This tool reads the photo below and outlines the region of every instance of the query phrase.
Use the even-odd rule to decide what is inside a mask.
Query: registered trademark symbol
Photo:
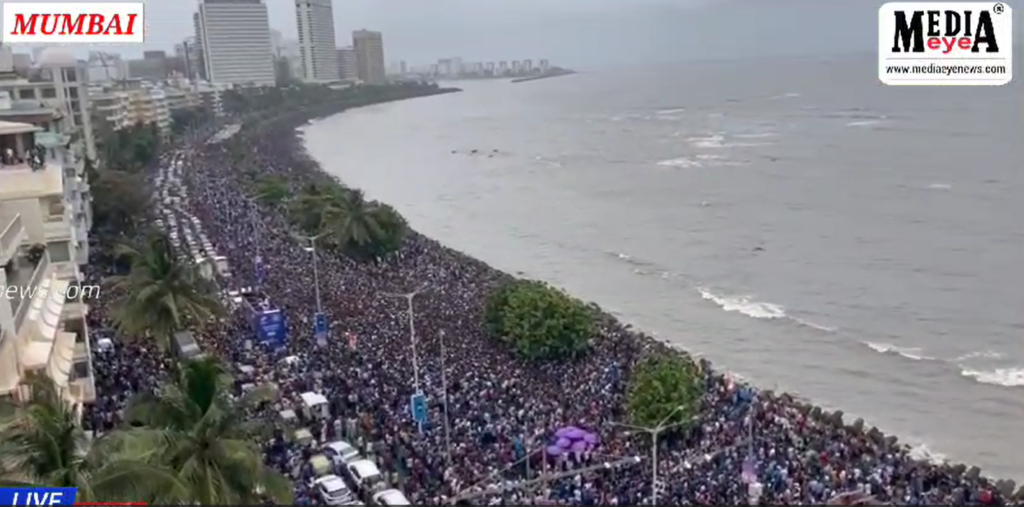
[[[994,5],[993,9],[992,9],[995,14],[1003,14],[1005,10],[1005,6],[1001,3],[998,3]]]

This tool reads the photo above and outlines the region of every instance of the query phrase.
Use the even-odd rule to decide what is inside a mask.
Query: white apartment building
[[[87,67],[87,71],[88,83],[92,84],[97,83],[114,82],[126,79],[129,77],[127,62],[123,60],[119,54],[112,54],[101,52],[90,52]]]
[[[366,30],[355,30],[352,35],[353,45],[357,58],[359,79],[368,84],[382,84],[386,82],[385,65],[382,36],[381,32]]]
[[[271,86],[275,84],[275,75],[272,58],[269,20],[266,6],[262,0],[202,0],[195,18],[196,40],[201,45],[202,61],[205,71],[204,78],[212,83],[243,85],[262,85]]]
[[[309,82],[326,82],[338,80],[340,76],[336,51],[335,33],[332,4],[332,0],[295,0],[295,7],[300,54],[302,63],[302,80]]]
[[[11,47],[0,44],[0,72],[11,72],[15,69],[14,54]]]
[[[69,141],[68,135],[30,123],[0,121],[0,265],[0,287],[6,288],[4,297],[0,298],[0,395],[20,399],[30,394],[24,382],[31,376],[45,376],[52,380],[66,399],[79,407],[96,399],[85,302],[82,293],[75,289],[81,281],[80,265],[87,263],[89,201],[74,170],[66,171],[65,164],[75,156],[64,148]],[[50,129],[59,127],[60,121],[48,110],[33,117]]]
[[[8,91],[12,100],[29,100],[42,102],[49,106],[58,108],[64,113],[62,117],[63,128],[62,132],[69,134],[78,134],[82,142],[74,145],[75,162],[81,167],[84,163],[84,157],[96,158],[95,145],[90,117],[88,113],[90,109],[85,79],[87,67],[80,63],[63,48],[49,47],[39,52],[39,59],[36,64],[39,68],[39,78],[30,80],[17,78],[7,79],[0,75],[0,91]]]
[[[339,70],[340,80],[353,82],[359,80],[358,58],[355,50],[352,46],[337,49],[337,55]]]

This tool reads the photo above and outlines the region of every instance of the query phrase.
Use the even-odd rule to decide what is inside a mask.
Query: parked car
[[[325,445],[322,450],[323,454],[329,458],[337,466],[343,466],[348,463],[363,459],[358,450],[354,446],[347,442],[342,440],[338,440]]]
[[[375,463],[366,459],[360,459],[344,465],[344,469],[345,473],[359,492],[372,492],[377,485],[382,482],[383,478],[379,469]]]
[[[314,480],[314,486],[324,502],[328,505],[350,505],[355,501],[355,497],[343,480],[339,477],[333,474],[324,476]]]
[[[395,489],[388,489],[375,494],[372,496],[373,502],[377,505],[386,506],[413,505],[404,494],[402,491]]]

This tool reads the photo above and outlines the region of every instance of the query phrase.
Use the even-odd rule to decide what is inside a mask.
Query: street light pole
[[[616,425],[642,432],[648,433],[651,437],[652,441],[652,481],[651,485],[652,489],[652,505],[656,505],[658,497],[658,439],[661,433],[667,430],[689,422],[694,418],[667,424],[670,419],[685,406],[676,406],[657,426],[651,427],[643,427],[620,423],[614,423]]]
[[[411,349],[413,357],[414,389],[416,394],[421,393],[420,384],[419,366],[417,350],[417,341],[415,336],[414,315],[413,299],[427,288],[426,283],[414,291],[407,293],[383,293],[388,297],[405,298],[407,303],[408,322],[410,335]]]
[[[446,366],[445,332],[442,329],[439,333],[440,342],[441,366],[441,377],[443,393],[443,398],[444,404],[443,409],[445,438],[446,458],[447,465],[451,467],[451,448],[450,431],[449,406]]]
[[[311,245],[308,247],[303,247],[311,252],[313,260],[313,266],[314,284],[317,313],[322,313],[322,305],[319,281],[316,242],[319,238],[323,237],[326,233],[321,233],[313,236],[306,236],[300,235],[299,238],[308,241]]]

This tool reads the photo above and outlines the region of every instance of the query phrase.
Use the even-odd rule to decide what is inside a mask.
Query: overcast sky
[[[338,46],[348,45],[352,29],[365,28],[383,31],[387,61],[405,60],[412,64],[430,63],[441,57],[460,56],[469,61],[549,58],[553,63],[584,68],[606,65],[788,55],[819,56],[873,52],[877,44],[877,10],[882,0],[334,0],[334,14]],[[192,32],[192,16],[198,0],[146,0],[147,48],[169,50]],[[290,38],[296,36],[294,0],[267,0],[271,26]],[[1016,34],[1021,34],[1024,0],[1008,0],[1015,9]],[[131,57],[142,53],[139,45],[110,48]],[[78,47],[75,53],[84,53],[88,48]]]

